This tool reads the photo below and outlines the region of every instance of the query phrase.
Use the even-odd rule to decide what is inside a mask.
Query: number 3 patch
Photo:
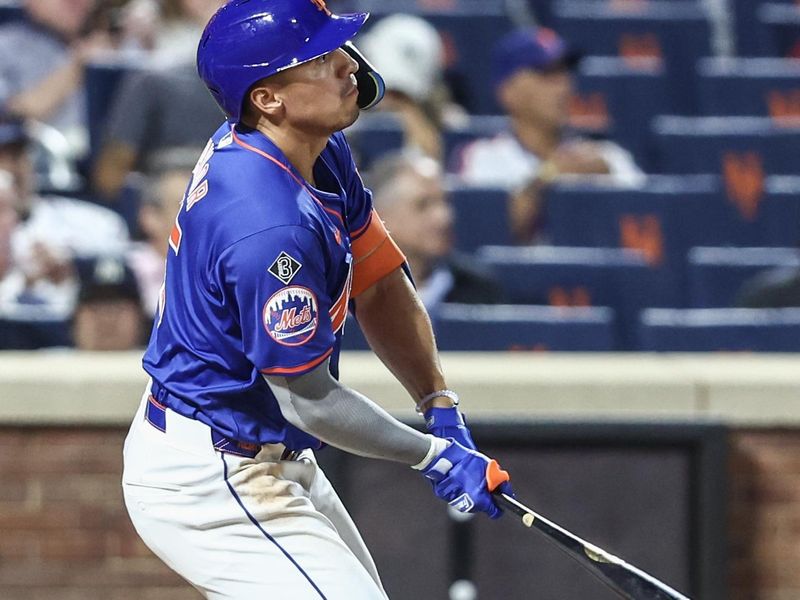
[[[288,285],[293,278],[303,265],[301,263],[286,253],[282,251],[269,268],[268,271],[283,283]]]

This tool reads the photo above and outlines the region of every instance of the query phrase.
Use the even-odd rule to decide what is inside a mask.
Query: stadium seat
[[[767,269],[784,268],[796,269],[800,267],[800,249],[792,248],[744,248],[722,247],[695,247],[688,254],[688,278],[690,306],[697,308],[732,307],[743,283],[751,277]]]
[[[620,56],[634,66],[662,60],[669,85],[667,90],[670,104],[679,114],[692,114],[695,109],[693,99],[694,71],[693,66],[699,57],[711,55],[710,27],[706,13],[700,3],[659,1],[637,2],[599,2],[588,0],[561,0],[553,5],[555,29],[587,55],[601,55]]]
[[[360,118],[352,127],[348,128],[345,132],[353,153],[355,162],[361,170],[368,170],[373,163],[383,155],[401,149],[404,143],[404,132],[402,124],[395,115],[388,113],[371,113]]]
[[[469,305],[451,304],[442,306],[434,317],[434,328],[439,349],[445,351],[505,351],[509,350],[570,351],[610,351],[616,349],[613,324],[613,310],[603,307],[572,308],[567,307],[492,305]]]
[[[765,49],[769,55],[790,58],[800,58],[800,4],[788,2],[767,2],[757,8],[757,16],[764,40]]]
[[[449,194],[454,213],[454,231],[456,248],[465,252],[471,252],[480,246],[493,245],[512,245],[507,208],[507,191],[496,188],[457,186],[450,189]]]
[[[608,57],[590,56],[583,59],[579,66],[576,79],[576,94],[570,109],[571,124],[580,130],[599,133],[616,141],[634,154],[638,163],[646,170],[648,135],[649,124],[655,115],[669,113],[675,108],[669,104],[668,83],[662,65],[653,62],[647,68],[643,66],[633,67],[621,57]]]
[[[800,117],[800,63],[795,60],[776,58],[706,58],[699,61],[698,101],[701,114],[708,116],[752,116],[771,117],[777,120],[796,118]]]
[[[71,320],[20,320],[5,318],[0,318],[0,350],[33,350],[56,347],[69,347],[73,346]]]
[[[759,14],[764,6],[765,2],[757,0],[731,0],[730,5],[733,24],[736,54],[743,57],[758,56],[779,56],[770,35],[767,25],[761,20]],[[776,4],[792,4],[795,0],[771,0]]]
[[[640,350],[664,352],[742,351],[765,352],[800,352],[800,309],[793,308],[781,309],[750,309],[710,308],[706,309],[648,309],[642,313],[640,333]]]
[[[588,183],[563,183],[552,187],[545,196],[544,220],[551,243],[561,246],[618,247],[636,248],[644,252],[653,265],[661,267],[663,277],[673,286],[672,294],[681,296],[688,286],[685,273],[687,252],[694,246],[745,246],[788,247],[797,245],[800,235],[800,177],[767,177],[759,188],[742,190],[713,176],[694,175],[681,177],[651,176],[639,189]],[[669,297],[672,306],[687,306],[688,297]]]
[[[25,16],[24,10],[21,4],[0,4],[0,25],[11,21],[22,20]]]
[[[632,349],[639,313],[645,307],[664,306],[670,295],[658,270],[651,267],[641,253],[621,248],[595,248],[547,246],[521,247],[487,246],[479,249],[475,257],[500,281],[509,303],[560,306],[606,306],[614,309],[619,344],[622,349]]]
[[[437,6],[420,12],[440,33],[444,41],[448,76],[456,97],[471,114],[496,114],[500,111],[495,100],[492,84],[492,59],[490,49],[497,40],[515,27],[503,6],[495,2],[473,2],[461,6],[451,3],[451,8]],[[367,3],[377,21],[380,17],[393,13],[391,2]],[[368,22],[367,28],[373,23]]]
[[[725,236],[719,226],[712,227],[724,214],[733,212],[720,199],[720,181],[712,176],[676,177],[652,176],[640,187],[633,188],[592,182],[563,183],[551,187],[545,195],[544,216],[546,231],[552,244],[559,246],[575,246],[628,248],[641,251],[656,271],[664,284],[662,306],[685,306],[684,285],[685,256],[691,246],[713,243],[707,240]]]
[[[800,174],[800,162],[797,157],[797,150],[800,145],[800,121],[795,124],[779,124],[766,117],[698,117],[660,116],[653,121],[652,160],[656,171],[660,173],[721,173],[726,169],[743,172],[756,170],[768,174]]]

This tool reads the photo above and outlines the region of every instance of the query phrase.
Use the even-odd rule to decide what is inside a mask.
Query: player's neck
[[[559,128],[543,127],[540,124],[527,122],[520,120],[514,120],[512,124],[513,131],[522,146],[529,152],[543,160],[547,160],[558,147],[561,140],[561,132]]]
[[[259,131],[270,139],[281,151],[291,164],[309,184],[315,185],[313,173],[314,165],[328,141],[328,136],[323,137],[303,135],[294,130],[272,127],[262,122],[256,127]]]

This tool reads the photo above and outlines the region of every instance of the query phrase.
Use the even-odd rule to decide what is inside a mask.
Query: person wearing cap
[[[136,279],[132,271],[120,257],[102,257],[94,259],[75,261],[79,282],[78,300],[72,324],[72,330],[75,347],[80,350],[93,351],[120,351],[138,348],[143,345],[146,328]]]
[[[491,138],[479,139],[465,146],[458,157],[456,171],[461,180],[469,184],[501,187],[510,190],[509,209],[511,233],[520,244],[537,241],[540,198],[542,190],[555,179],[566,176],[607,176],[618,182],[634,184],[644,176],[630,153],[613,142],[588,140],[570,134],[568,127],[568,108],[573,89],[573,72],[580,58],[558,34],[548,28],[521,28],[500,39],[493,50],[493,80],[497,101],[509,118],[509,129]]]
[[[383,18],[363,36],[360,47],[385,80],[386,94],[378,109],[396,115],[404,128],[404,148],[418,151],[438,161],[444,160],[443,152],[442,127],[461,124],[468,118],[464,109],[451,101],[443,76],[445,56],[444,44],[437,30],[422,17],[406,14],[395,14]]]
[[[71,318],[77,297],[77,284],[72,264],[73,258],[109,255],[121,255],[127,247],[129,237],[126,224],[120,216],[109,210],[85,201],[53,195],[41,196],[35,192],[36,183],[33,166],[33,142],[24,123],[18,120],[0,120],[0,170],[10,172],[14,188],[15,208],[20,222],[13,232],[11,243],[13,259],[13,266],[4,283],[5,308],[20,320],[59,320],[65,322]]]

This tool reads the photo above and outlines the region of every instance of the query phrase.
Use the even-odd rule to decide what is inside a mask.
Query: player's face
[[[509,114],[521,120],[546,128],[560,128],[567,124],[569,102],[573,89],[572,75],[567,68],[560,66],[547,71],[521,70],[504,83],[501,92],[501,101]]]
[[[408,170],[399,176],[393,185],[396,198],[385,208],[381,209],[381,215],[396,242],[407,255],[424,260],[434,260],[444,257],[450,252],[452,245],[453,212],[438,174],[430,175]]]
[[[336,50],[309,62],[278,74],[281,89],[275,95],[280,94],[284,100],[287,122],[296,129],[315,135],[327,136],[331,133],[345,128],[354,123],[358,116],[359,110],[357,103],[358,91],[354,74],[358,69],[358,63],[342,50]]]

